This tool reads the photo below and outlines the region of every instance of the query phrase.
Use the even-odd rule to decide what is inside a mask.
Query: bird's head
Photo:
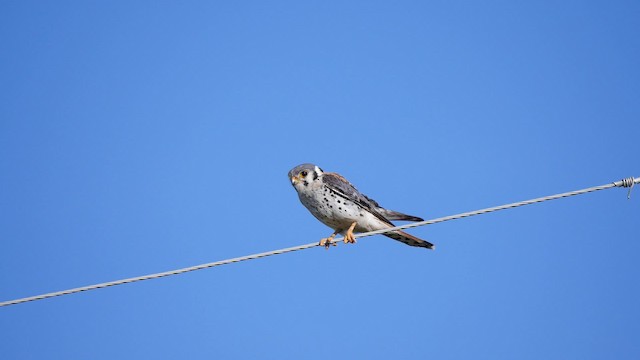
[[[292,184],[296,189],[300,189],[306,187],[310,184],[314,182],[319,180],[323,173],[322,169],[315,165],[307,163],[294,167],[290,172],[289,170],[288,176]]]

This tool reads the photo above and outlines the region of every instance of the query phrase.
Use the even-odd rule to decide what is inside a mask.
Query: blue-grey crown
[[[316,167],[316,165],[310,163],[307,163],[296,166],[293,169],[289,171],[288,176],[290,178],[300,173],[301,171],[306,170],[310,172],[314,171]]]

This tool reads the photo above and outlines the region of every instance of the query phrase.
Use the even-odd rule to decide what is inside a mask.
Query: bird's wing
[[[337,194],[347,200],[352,201],[360,206],[375,216],[384,223],[389,225],[394,226],[390,221],[377,210],[379,207],[378,203],[366,196],[360,193],[352,184],[339,174],[333,173],[324,173],[322,179],[325,185]]]
[[[350,182],[340,175],[336,173],[325,173],[323,177],[325,184],[346,198],[357,203],[366,209],[383,217],[386,223],[391,223],[390,220],[413,221],[423,221],[424,219],[415,216],[409,215],[395,211],[386,209],[380,206],[378,202],[359,192]]]
[[[416,216],[409,215],[395,211],[382,208],[383,207],[378,207],[376,210],[382,215],[389,220],[411,221],[415,222],[420,221],[424,221],[424,219]]]
[[[365,195],[362,194],[372,205],[377,211],[387,219],[391,221],[392,220],[415,221],[423,221],[424,219],[414,216],[391,210],[386,209],[380,206],[375,200],[371,199]]]

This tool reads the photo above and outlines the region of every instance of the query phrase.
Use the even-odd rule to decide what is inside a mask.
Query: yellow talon
[[[356,243],[356,240],[353,234],[353,231],[357,223],[355,222],[351,224],[344,237],[344,243]]]
[[[319,243],[319,246],[323,246],[328,250],[330,246],[337,246],[337,244],[333,241],[334,237],[335,239],[336,233],[335,233],[330,236],[331,237],[321,239]]]

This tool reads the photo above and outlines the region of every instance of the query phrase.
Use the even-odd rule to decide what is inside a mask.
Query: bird
[[[301,203],[320,221],[334,230],[333,234],[326,238],[321,239],[319,245],[328,249],[331,245],[335,245],[334,239],[337,234],[344,235],[344,243],[356,243],[354,233],[365,232],[387,229],[395,226],[390,220],[423,221],[422,218],[383,208],[374,200],[359,192],[351,183],[338,173],[332,172],[325,172],[317,165],[306,163],[297,166],[290,170],[288,174],[289,179],[297,192]],[[411,246],[429,249],[434,249],[434,244],[399,230],[394,230],[383,235]]]

